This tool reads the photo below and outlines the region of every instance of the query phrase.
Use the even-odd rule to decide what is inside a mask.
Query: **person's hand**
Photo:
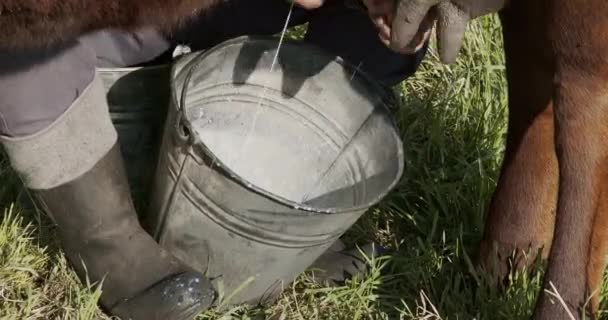
[[[378,30],[380,39],[387,47],[391,47],[391,27],[393,19],[397,10],[397,0],[361,0],[366,7],[370,18]],[[399,47],[396,51],[405,54],[412,54],[422,48],[430,36],[430,32],[434,23],[434,17],[430,15],[423,21],[420,30],[422,31],[416,34],[408,45]],[[320,7],[324,4],[325,0],[287,0],[292,2],[301,7],[307,9],[315,9]]]
[[[397,9],[397,0],[361,0],[367,9],[368,15],[378,30],[380,39],[386,46],[394,49],[398,52],[404,54],[412,54],[421,49],[429,38],[435,21],[434,16],[431,14],[426,16],[420,26],[419,31],[415,34],[407,45],[397,48],[391,47],[391,28]]]
[[[290,0],[292,1],[297,5],[303,8],[308,9],[314,9],[318,8],[322,6],[325,0]]]
[[[468,21],[484,15],[496,12],[503,8],[508,0],[397,0],[398,4],[392,23],[390,43],[391,48],[398,51],[408,47],[421,31],[425,28],[425,19],[437,17],[437,40],[440,59],[445,63],[453,63],[461,47]]]

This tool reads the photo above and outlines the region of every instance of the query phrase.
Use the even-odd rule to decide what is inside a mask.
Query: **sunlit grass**
[[[363,279],[356,279],[336,288],[323,288],[303,274],[285,292],[277,303],[265,309],[240,307],[219,314],[212,310],[199,319],[458,319],[526,319],[530,314],[540,285],[540,275],[513,274],[511,286],[504,292],[498,292],[483,284],[483,276],[475,273],[471,265],[481,234],[487,205],[495,186],[502,158],[507,115],[502,38],[496,16],[474,22],[466,37],[466,43],[457,63],[449,66],[439,64],[432,50],[417,74],[398,87],[402,107],[396,114],[406,147],[406,171],[399,187],[379,205],[364,216],[348,233],[346,238],[351,243],[364,243],[373,239],[392,249],[392,254],[377,260],[371,273]],[[97,292],[78,283],[52,240],[52,230],[45,219],[15,204],[20,188],[17,180],[4,163],[0,173],[0,199],[3,203],[4,217],[0,222],[0,319],[96,319],[102,316],[95,304]]]

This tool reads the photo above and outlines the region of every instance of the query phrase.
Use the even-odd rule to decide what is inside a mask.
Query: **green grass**
[[[330,289],[319,286],[303,275],[287,290],[276,304],[266,309],[236,308],[220,315],[210,311],[200,319],[447,319],[525,319],[530,315],[539,286],[540,276],[513,275],[512,284],[503,294],[484,285],[482,276],[473,272],[471,261],[481,235],[486,208],[495,186],[503,152],[507,113],[502,38],[496,17],[488,17],[473,23],[467,36],[465,46],[457,63],[449,66],[438,64],[435,52],[431,52],[416,75],[398,87],[403,108],[396,113],[405,143],[407,168],[403,180],[396,190],[379,205],[364,216],[348,233],[346,238],[351,244],[375,240],[393,249],[395,253],[374,262],[375,268],[367,278],[352,281],[341,287]],[[0,319],[97,319],[104,316],[94,305],[98,295],[94,289],[80,284],[70,270],[53,240],[53,232],[45,218],[35,215],[32,210],[14,205],[19,194],[18,182],[5,163],[0,170],[0,202],[6,213],[0,221]]]

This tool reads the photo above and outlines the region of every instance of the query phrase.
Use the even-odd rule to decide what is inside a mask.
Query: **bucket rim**
[[[391,114],[386,92],[380,83],[363,70],[350,63],[341,57],[333,55],[319,47],[302,41],[291,39],[283,39],[283,45],[287,44],[301,47],[309,52],[327,57],[330,63],[336,63],[350,71],[356,72],[356,77],[366,82],[372,92],[377,93],[380,98],[378,102],[374,105],[374,109],[379,108],[388,115],[391,122],[396,130],[392,130],[396,145],[396,153],[398,160],[398,168],[394,178],[386,188],[370,201],[354,206],[335,207],[323,208],[310,206],[291,200],[259,187],[249,181],[231,169],[200,139],[196,138],[192,145],[199,145],[204,156],[212,159],[217,165],[210,169],[227,172],[226,178],[232,179],[241,187],[270,200],[297,210],[317,214],[346,214],[363,210],[367,211],[379,203],[396,188],[403,176],[405,169],[404,149],[403,142],[400,136],[395,118],[390,116]],[[190,129],[190,132],[194,132],[190,121],[184,116],[185,112],[184,107],[185,98],[190,82],[191,76],[202,61],[212,53],[219,51],[226,47],[248,42],[270,42],[278,45],[279,41],[276,36],[254,35],[246,35],[233,38],[218,44],[208,49],[187,54],[177,59],[192,55],[193,57],[187,61],[185,66],[180,67],[179,73],[185,72],[186,76],[181,87],[181,92],[173,91],[173,100],[177,105],[175,109],[178,114],[178,121]],[[178,63],[174,63],[171,68],[172,78],[177,75]],[[191,133],[191,137],[196,136]]]

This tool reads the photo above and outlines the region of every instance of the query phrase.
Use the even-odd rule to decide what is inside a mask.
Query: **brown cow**
[[[393,26],[392,46],[398,48],[407,43],[425,15],[438,14],[439,39],[441,59],[450,63],[455,55],[467,20],[503,8],[499,15],[503,24],[509,96],[509,121],[507,147],[500,179],[491,203],[483,240],[480,247],[479,265],[501,280],[509,272],[507,262],[512,252],[516,249],[516,268],[528,265],[539,251],[548,262],[543,289],[556,291],[565,303],[553,302],[546,292],[539,297],[533,318],[537,320],[556,320],[596,316],[598,309],[598,295],[608,251],[608,139],[608,83],[608,6],[605,0],[503,0],[401,0]],[[523,252],[530,250],[532,254],[524,258]],[[501,264],[495,269],[496,256]]]
[[[481,251],[481,262],[487,267],[497,248],[502,257],[512,249],[542,249],[543,257],[549,258],[543,288],[551,290],[551,282],[578,320],[584,313],[596,314],[598,310],[598,290],[601,285],[608,245],[608,140],[608,70],[608,60],[604,55],[608,50],[608,2],[601,0],[513,0],[501,13],[504,32],[509,92],[509,123],[507,147],[501,177],[491,205]],[[534,320],[570,319],[566,309],[558,303],[551,303],[548,294],[541,294],[534,315]]]

